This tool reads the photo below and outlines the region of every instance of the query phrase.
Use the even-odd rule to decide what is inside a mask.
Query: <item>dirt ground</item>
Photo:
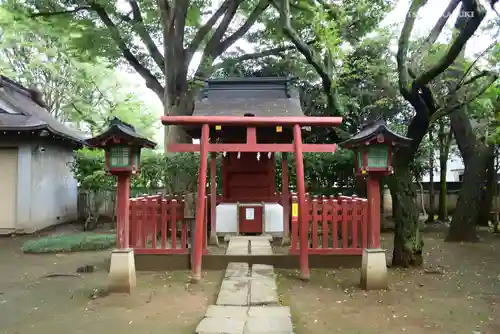
[[[424,270],[397,270],[389,269],[390,279],[390,290],[383,292],[365,292],[359,289],[359,270],[312,270],[310,283],[300,282],[295,271],[279,271],[279,289],[284,304],[290,305],[296,328],[296,334],[322,334],[327,333],[366,334],[387,334],[404,332],[414,334],[500,334],[500,238],[487,233],[481,234],[484,242],[473,244],[451,244],[442,241],[444,233],[433,231],[424,234],[426,264]],[[383,243],[390,249],[391,235],[385,233]]]
[[[443,232],[430,230],[424,233],[426,265],[423,270],[390,270],[390,291],[366,293],[358,288],[359,270],[312,270],[311,282],[305,283],[297,279],[297,271],[278,270],[278,285],[283,303],[291,307],[297,334],[345,333],[350,334],[388,334],[404,332],[414,334],[500,334],[500,237],[482,232],[483,241],[475,244],[452,244],[443,242]],[[159,333],[192,334],[208,305],[214,303],[223,272],[206,272],[203,285],[188,285],[188,272],[139,273],[137,292],[133,297],[118,295],[101,295],[105,290],[109,252],[88,252],[67,254],[27,255],[20,252],[20,245],[30,237],[0,238],[0,334],[70,333],[79,334],[117,332],[125,334],[140,333]],[[97,266],[96,272],[75,276],[47,277],[47,274],[75,274],[76,268],[88,264]],[[390,255],[392,236],[384,233],[382,239]],[[45,233],[72,233],[71,227],[66,226]]]
[[[0,334],[20,334],[49,333],[54,334],[109,333],[113,332],[125,334],[140,333],[162,333],[192,334],[196,326],[203,316],[207,306],[214,302],[222,277],[222,272],[206,272],[203,285],[188,285],[188,272],[139,273],[137,278],[138,286],[135,296],[116,295],[102,296],[106,283],[109,252],[89,252],[66,254],[36,255],[27,255],[20,252],[20,247],[27,237],[17,238],[0,238]],[[76,268],[87,264],[97,266],[96,272],[75,276],[43,277],[49,274],[75,274]]]

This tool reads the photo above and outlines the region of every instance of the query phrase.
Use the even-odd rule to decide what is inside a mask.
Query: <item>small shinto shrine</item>
[[[183,118],[166,116],[162,120],[164,124],[181,124],[185,126],[190,136],[200,140],[200,144],[185,144],[171,143],[168,147],[169,152],[187,152],[202,151],[203,146],[210,154],[210,197],[209,201],[210,237],[212,243],[217,242],[217,236],[238,235],[258,235],[263,234],[288,238],[289,207],[281,204],[283,198],[289,198],[288,183],[287,152],[295,152],[293,120],[301,120],[297,125],[300,133],[303,127],[319,121],[318,125],[333,126],[340,124],[341,118],[330,118],[314,119],[305,117],[301,108],[298,91],[292,87],[289,78],[237,78],[231,79],[208,80],[198,99],[192,116]],[[283,152],[283,175],[282,179],[283,189],[276,189],[276,152]],[[335,145],[307,145],[301,148],[303,152],[335,152]],[[215,166],[217,153],[222,155],[222,178],[217,180]],[[217,183],[221,183],[222,193],[218,198],[214,198]],[[203,126],[208,128],[207,133],[203,136]]]
[[[287,172],[283,172],[283,183],[281,206],[275,196],[275,152],[282,152],[284,170],[286,170],[286,153],[291,152],[295,153],[298,200],[298,216],[303,215],[301,230],[307,230],[306,201],[304,178],[303,152],[334,152],[337,146],[333,144],[304,144],[302,140],[302,131],[304,127],[321,126],[337,126],[342,122],[342,117],[305,117],[302,111],[298,92],[292,85],[289,78],[232,78],[234,79],[208,80],[196,103],[192,116],[162,116],[163,125],[184,125],[191,136],[200,140],[199,144],[169,143],[168,152],[200,152],[200,167],[197,197],[195,242],[193,256],[193,276],[198,276],[201,270],[202,244],[202,236],[205,223],[205,196],[208,155],[210,152],[210,182],[212,186],[209,206],[211,210],[211,238],[216,240],[217,234],[266,233],[286,236],[288,228],[288,200],[289,196]],[[215,161],[217,152],[223,155],[222,198],[218,205],[216,201],[215,186],[216,182]],[[302,275],[308,278],[307,248],[301,247],[300,257]],[[308,233],[301,233],[300,244],[308,244]]]
[[[197,97],[191,116],[166,115],[160,118],[164,126],[181,126],[194,140],[190,143],[167,142],[168,152],[199,152],[200,162],[196,194],[195,217],[184,217],[185,200],[184,196],[163,194],[137,197],[129,200],[129,221],[125,220],[130,241],[138,267],[144,270],[168,270],[190,266],[193,280],[200,280],[203,262],[210,269],[225,268],[228,262],[268,263],[283,268],[300,268],[301,278],[309,279],[309,267],[360,267],[362,254],[369,247],[379,247],[379,220],[369,215],[369,200],[353,196],[310,196],[305,190],[303,153],[308,152],[335,153],[337,144],[309,144],[303,142],[303,133],[318,127],[335,127],[341,125],[342,117],[310,117],[303,114],[298,93],[290,78],[263,77],[257,78],[208,79]],[[240,254],[220,253],[221,247],[211,247],[228,235],[233,242],[238,235],[265,235],[270,238],[283,238],[282,246],[277,250],[271,249],[271,256],[254,252],[249,245],[242,247],[247,256],[243,260]],[[292,152],[297,184],[291,185],[289,181],[288,158]],[[279,155],[282,168],[281,189],[276,188],[276,160]],[[218,156],[222,161],[220,180],[217,176],[216,163]],[[217,183],[222,192],[217,194]]]

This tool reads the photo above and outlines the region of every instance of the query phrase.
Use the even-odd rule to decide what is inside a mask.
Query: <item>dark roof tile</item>
[[[53,133],[69,139],[75,142],[82,144],[86,136],[82,133],[68,127],[57,120],[44,108],[33,99],[33,94],[30,90],[15,82],[3,76],[0,76],[0,130],[12,130],[25,131],[41,129],[46,129]]]
[[[239,78],[217,79],[207,80],[204,88],[195,104],[193,116],[243,116],[246,114],[252,114],[256,116],[304,116],[303,112],[301,108],[299,95],[297,90],[291,86],[290,78],[269,77],[267,78]]]

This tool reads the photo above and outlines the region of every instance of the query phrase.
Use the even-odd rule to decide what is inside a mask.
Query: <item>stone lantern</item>
[[[380,289],[387,288],[387,276],[385,250],[380,248],[380,180],[382,176],[393,174],[392,158],[396,149],[409,146],[411,139],[397,134],[390,130],[383,119],[377,119],[365,124],[361,131],[346,141],[340,144],[341,147],[353,150],[355,155],[355,171],[357,175],[361,175],[367,179],[367,184],[369,235],[369,249],[365,249],[363,253],[361,283],[364,288],[369,289]]]
[[[129,209],[130,183],[131,175],[136,174],[140,169],[140,152],[143,147],[150,148],[154,148],[157,144],[138,134],[133,126],[123,122],[115,117],[110,122],[108,129],[101,134],[95,137],[86,140],[87,145],[94,148],[100,148],[105,150],[106,170],[109,173],[117,177],[117,248],[112,252],[111,259],[111,263],[109,275],[109,292],[130,292],[135,285],[135,266],[133,250],[129,246]]]

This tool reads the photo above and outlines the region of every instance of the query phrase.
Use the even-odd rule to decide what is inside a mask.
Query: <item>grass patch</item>
[[[65,234],[43,237],[42,238],[29,240],[23,244],[21,248],[24,253],[43,253],[66,252],[88,251],[109,249],[115,246],[116,242],[116,234],[101,234],[89,232],[81,232],[83,233]]]

